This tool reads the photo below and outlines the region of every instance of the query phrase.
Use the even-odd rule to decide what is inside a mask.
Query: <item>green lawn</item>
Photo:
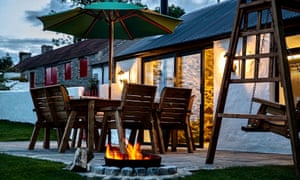
[[[87,179],[73,172],[65,170],[66,164],[54,162],[22,157],[18,157],[2,154],[0,154],[0,179],[17,180],[41,179],[45,180],[50,179]],[[260,167],[237,167],[215,170],[201,170],[196,172],[191,176],[183,178],[189,180],[228,180],[295,180],[300,178],[295,175],[295,171],[293,166],[264,166]],[[11,121],[0,120],[0,141],[29,141],[33,128],[33,124],[10,122]],[[53,134],[52,138],[55,138],[55,134],[53,130]]]
[[[21,157],[0,154],[1,163],[0,164],[0,179],[7,180],[34,180],[32,179],[40,180],[44,180],[65,179],[80,180],[87,179],[82,176],[73,172],[63,169],[67,166],[65,164],[43,160]]]
[[[34,125],[29,123],[14,122],[6,120],[0,120],[0,141],[29,141],[34,127]],[[42,140],[43,138],[43,129],[39,132],[38,140]],[[52,139],[56,139],[56,134],[54,130],[52,130],[50,138]]]

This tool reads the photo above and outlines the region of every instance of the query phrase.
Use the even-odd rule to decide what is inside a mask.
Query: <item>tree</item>
[[[0,72],[6,72],[11,69],[12,69],[13,65],[12,57],[7,53],[6,56],[1,57],[0,60]]]
[[[168,7],[168,15],[172,17],[178,18],[185,14],[185,13],[184,9],[180,8],[179,6],[175,6],[173,3],[172,5]],[[160,12],[160,7],[156,7],[155,10],[156,12]]]

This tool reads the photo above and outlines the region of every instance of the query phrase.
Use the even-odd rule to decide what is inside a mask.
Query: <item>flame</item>
[[[107,145],[105,154],[106,158],[110,159],[127,160],[145,160],[150,159],[150,158],[146,156],[144,157],[142,153],[141,154],[140,144],[136,143],[134,146],[130,144],[128,144],[126,149],[127,153],[125,154],[120,153],[119,149],[115,147],[113,147],[109,144]]]

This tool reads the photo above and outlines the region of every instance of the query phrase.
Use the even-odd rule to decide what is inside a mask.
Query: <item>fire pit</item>
[[[123,167],[133,167],[131,168],[140,167],[146,167],[144,168],[153,167],[159,167],[161,163],[161,157],[157,155],[151,154],[143,154],[143,157],[145,157],[145,159],[134,159],[136,160],[128,159],[113,159],[105,157],[105,165],[108,166],[114,166],[122,168]],[[121,155],[125,157],[129,155],[126,154],[123,154]]]
[[[107,145],[105,156],[105,165],[108,166],[114,166],[122,168],[123,167],[133,167],[131,168],[138,167],[146,167],[144,168],[151,167],[159,167],[161,164],[161,158],[160,156],[148,153],[141,153],[139,143],[134,146],[128,144],[127,151],[127,153],[120,153],[119,149],[114,147],[111,147],[111,145]]]

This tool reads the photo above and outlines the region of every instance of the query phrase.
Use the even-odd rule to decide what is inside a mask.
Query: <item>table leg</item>
[[[77,112],[75,111],[71,111],[71,113],[69,115],[65,129],[62,139],[59,146],[59,152],[65,152],[66,147],[67,149],[68,143],[68,142],[71,130],[73,126]]]
[[[87,137],[88,150],[91,152],[93,152],[94,148],[94,125],[95,111],[94,113],[95,107],[95,100],[90,100],[88,104],[88,139]]]

